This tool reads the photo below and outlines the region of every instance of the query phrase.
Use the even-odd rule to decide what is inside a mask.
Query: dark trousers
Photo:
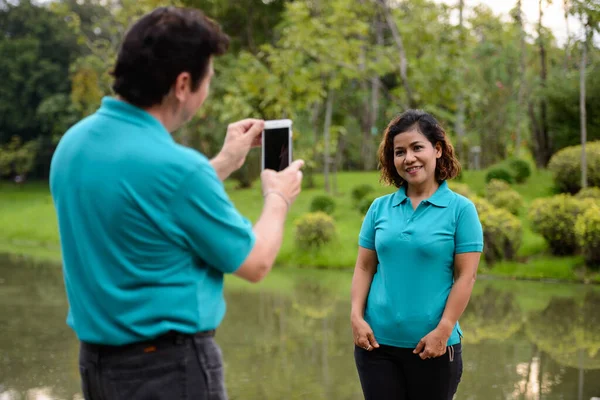
[[[151,341],[122,346],[103,346],[81,343],[80,352],[80,371],[82,383],[82,389],[85,400],[180,400],[187,399],[210,400],[226,400],[227,396],[224,384],[222,354],[213,337],[214,332],[191,335],[169,333]]]
[[[354,353],[358,372],[365,400],[452,400],[461,378],[463,366],[461,343],[448,348],[446,354],[437,358],[423,360],[416,354],[412,353],[413,349],[381,345],[376,349],[369,351],[356,346]]]

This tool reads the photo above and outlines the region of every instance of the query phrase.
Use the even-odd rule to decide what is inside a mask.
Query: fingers
[[[369,332],[367,335],[367,337],[370,343],[373,347],[374,348],[378,348],[379,346],[379,345],[374,336],[372,332]]]
[[[255,122],[246,129],[246,131],[245,136],[246,134],[249,140],[254,143],[261,134],[264,128],[264,121],[260,120],[254,120]]]
[[[420,354],[425,348],[425,343],[424,339],[421,339],[414,350],[413,351],[414,354]]]
[[[283,171],[297,171],[301,173],[300,170],[305,164],[304,160],[299,159],[294,161]]]
[[[249,119],[244,119],[230,124],[230,127],[240,127],[245,132],[255,125],[260,123],[261,124],[261,132],[264,127],[264,121],[265,120],[248,118]]]

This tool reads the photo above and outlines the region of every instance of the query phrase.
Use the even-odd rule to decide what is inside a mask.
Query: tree
[[[586,72],[588,52],[594,31],[598,31],[600,26],[600,4],[594,1],[588,0],[573,0],[572,12],[578,14],[584,30],[581,46],[582,50],[579,75],[580,75],[580,99],[579,103],[580,111],[580,122],[582,151],[581,156],[581,188],[587,187],[587,166],[586,153],[587,131],[586,93]]]

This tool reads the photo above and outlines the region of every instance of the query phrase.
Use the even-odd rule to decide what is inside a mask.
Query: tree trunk
[[[569,11],[569,0],[563,0],[563,4],[564,16],[566,31],[567,37],[567,41],[565,44],[565,54],[564,65],[563,67],[565,74],[568,70],[568,66],[570,55],[570,28],[568,19]]]
[[[464,125],[465,117],[465,109],[466,107],[464,99],[463,88],[465,75],[464,70],[464,60],[462,54],[465,43],[464,20],[463,16],[464,6],[464,0],[459,0],[459,55],[457,59],[458,62],[459,86],[457,94],[457,113],[455,119],[455,130],[457,137],[456,149],[459,160],[463,161],[463,165],[469,165],[465,160],[468,160],[468,152],[464,147],[465,129]]]
[[[585,79],[587,59],[588,38],[592,35],[588,34],[591,30],[590,28],[584,25],[585,33],[584,41],[582,44],[582,55],[580,69],[580,113],[581,135],[581,144],[582,148],[581,155],[581,187],[586,188],[588,183],[587,178],[587,170],[586,147],[587,136],[586,117],[586,83]]]
[[[408,63],[407,58],[403,44],[403,41],[395,21],[394,20],[391,10],[386,0],[379,0],[384,16],[392,34],[395,43],[398,50],[399,60],[399,69],[403,85],[406,92],[409,105],[409,107],[414,108],[416,107],[416,102],[414,99],[407,75]]]
[[[329,179],[330,161],[330,155],[329,151],[330,143],[330,129],[332,116],[333,100],[333,90],[330,88],[328,92],[327,98],[325,119],[324,126],[324,186],[326,193],[330,193],[330,183]]]
[[[536,163],[538,167],[546,167],[551,155],[548,130],[547,105],[544,92],[540,101],[540,112],[539,131],[535,138],[538,140],[537,146]],[[543,27],[542,23],[543,19],[543,13],[542,0],[538,0],[539,12],[538,34],[541,68],[540,75],[542,88],[545,89],[547,85],[547,66],[546,51],[543,36]]]
[[[520,41],[520,76],[519,80],[518,103],[520,116],[519,116],[516,128],[515,149],[515,156],[520,158],[520,152],[522,140],[522,136],[523,122],[526,118],[524,99],[526,80],[526,59],[525,48],[526,50],[525,41],[525,33],[523,23],[522,0],[517,0],[518,14],[518,18]]]

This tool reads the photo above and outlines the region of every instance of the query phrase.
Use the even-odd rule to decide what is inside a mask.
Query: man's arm
[[[256,239],[253,249],[235,273],[238,276],[251,282],[259,282],[270,272],[282,243],[285,219],[291,205],[295,200],[301,189],[302,173],[300,169],[304,164],[302,160],[297,160],[284,170],[278,173],[271,170],[264,170],[261,176],[265,201],[261,216],[253,228]]]

